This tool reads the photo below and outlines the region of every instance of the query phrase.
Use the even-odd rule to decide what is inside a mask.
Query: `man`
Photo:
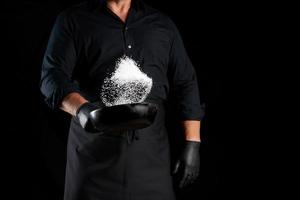
[[[68,143],[67,162],[64,200],[93,200],[97,199],[106,200],[132,199],[141,200],[175,200],[172,181],[167,131],[164,123],[165,117],[165,105],[169,91],[173,90],[176,95],[175,99],[178,116],[182,123],[186,141],[185,146],[174,168],[174,173],[183,172],[179,186],[183,187],[191,183],[197,178],[199,169],[200,123],[203,116],[200,104],[196,74],[184,48],[179,32],[173,22],[165,15],[139,0],[112,0],[102,1],[98,0],[93,3],[83,3],[65,10],[59,14],[53,28],[43,62],[41,82],[41,91],[45,95],[47,104],[54,109],[59,108],[72,115]],[[97,119],[92,118],[90,113],[98,108],[101,103],[99,92],[108,71],[112,71],[117,60],[125,55],[138,62],[142,71],[152,78],[153,84],[151,91],[144,102],[152,102],[158,105],[158,112],[153,123],[148,127],[131,131],[120,131],[113,134],[108,133],[98,134],[85,128],[87,123],[92,121],[97,123]]]

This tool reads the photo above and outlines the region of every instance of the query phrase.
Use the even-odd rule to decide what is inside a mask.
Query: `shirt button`
[[[128,45],[128,48],[131,49],[133,47],[130,45]]]

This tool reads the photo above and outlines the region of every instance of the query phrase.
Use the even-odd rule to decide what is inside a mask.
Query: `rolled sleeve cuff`
[[[205,107],[203,104],[200,108],[192,110],[180,110],[179,113],[179,120],[181,121],[190,120],[194,120],[199,121],[203,120],[203,119],[205,115]]]
[[[51,97],[45,99],[46,104],[52,109],[54,110],[59,108],[61,104],[61,103],[66,96],[71,93],[74,92],[80,93],[78,86],[74,85],[69,85],[71,86],[60,87],[55,89],[53,92],[52,96],[49,96]]]

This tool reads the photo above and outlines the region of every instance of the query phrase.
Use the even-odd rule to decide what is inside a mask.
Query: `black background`
[[[5,51],[1,77],[3,82],[2,97],[4,109],[9,111],[4,113],[6,120],[2,126],[5,133],[3,149],[5,161],[4,179],[5,189],[12,199],[21,198],[35,200],[58,200],[62,199],[66,153],[66,146],[69,116],[61,111],[50,111],[43,102],[43,98],[39,90],[39,81],[42,58],[53,23],[58,13],[63,9],[80,1],[64,0],[24,0],[6,3],[2,10],[2,47]],[[225,138],[228,134],[226,127],[227,119],[223,110],[227,109],[223,94],[223,80],[228,78],[230,61],[233,45],[232,47],[233,38],[239,33],[232,23],[231,5],[226,4],[201,2],[185,1],[174,1],[170,0],[158,1],[146,0],[150,4],[168,14],[177,25],[182,35],[188,53],[197,71],[202,102],[206,104],[206,115],[202,124],[201,173],[199,180],[191,187],[178,191],[179,199],[185,200],[194,199],[223,199],[229,194],[235,191],[227,181],[224,175],[229,172],[225,162]],[[169,125],[170,132],[174,133],[171,138],[173,155],[173,159],[180,149],[177,145],[179,134],[175,127]],[[172,121],[171,116],[168,121]]]

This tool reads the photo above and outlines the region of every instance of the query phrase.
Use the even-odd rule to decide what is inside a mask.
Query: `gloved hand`
[[[101,110],[101,107],[88,102],[86,102],[79,107],[76,112],[76,117],[79,121],[79,122],[83,129],[87,131],[88,132],[94,133],[99,132],[98,127],[97,129],[96,121],[99,120],[90,114],[94,111]]]
[[[101,107],[88,102],[82,105],[77,111],[76,117],[78,118],[81,125],[86,131],[93,133],[104,131],[119,131],[132,130],[146,127],[152,124],[155,118],[158,108],[156,104],[146,102],[140,103],[126,104],[107,107]]]
[[[177,174],[179,177],[179,182],[180,180],[179,187],[181,188],[189,185],[194,182],[197,178],[199,174],[200,166],[200,151],[199,153],[200,147],[200,142],[194,141],[186,141],[184,149],[176,163],[174,169],[173,174]]]

